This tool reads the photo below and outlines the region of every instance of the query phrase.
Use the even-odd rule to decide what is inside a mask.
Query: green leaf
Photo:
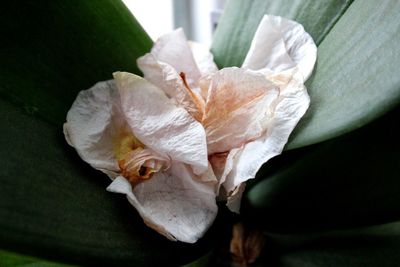
[[[255,32],[262,17],[266,14],[278,15],[295,20],[304,25],[305,29],[313,37],[318,45],[349,6],[352,0],[327,0],[323,1],[301,0],[297,1],[287,0],[276,1],[270,0],[254,0],[250,1],[234,0],[230,0],[226,6],[213,39],[212,50],[215,60],[219,67],[237,66],[241,65],[246,55],[249,48]]]
[[[333,267],[340,266],[355,267],[396,266],[400,259],[400,255],[398,252],[400,248],[400,221],[391,223],[350,229],[298,234],[284,234],[264,232],[265,240],[264,246],[259,257],[255,263],[248,265],[256,267],[268,266],[281,267]],[[212,252],[207,263],[199,266],[214,266],[229,267],[238,265],[232,264],[232,258],[229,252],[229,240],[218,249]]]
[[[299,147],[329,139],[360,127],[378,117],[399,104],[400,98],[400,76],[397,72],[400,68],[400,50],[398,46],[400,39],[400,2],[396,0],[378,2],[371,0],[356,0],[348,9],[319,46],[318,56],[315,74],[306,84],[311,96],[311,104],[308,112],[296,129],[292,136],[289,148]]]
[[[148,265],[161,263],[167,261],[172,264],[181,264],[197,258],[207,250],[211,236],[193,246],[178,242],[171,242],[146,226],[136,212],[123,195],[109,193],[105,189],[111,181],[105,175],[93,169],[81,160],[74,150],[66,144],[61,128],[55,127],[43,121],[24,114],[24,112],[5,102],[0,100],[0,124],[3,128],[0,132],[1,183],[0,192],[0,246],[5,249],[55,260],[87,265],[100,264],[127,264]]]
[[[314,231],[375,224],[400,219],[400,182],[399,178],[400,168],[400,144],[397,140],[400,132],[397,126],[400,113],[399,107],[373,123],[349,134],[323,143],[296,151],[290,151],[274,161],[281,161],[280,167],[271,172],[267,163],[259,175],[267,177],[252,187],[247,194],[248,205],[242,209],[248,217],[266,229],[282,232],[295,232]],[[260,214],[265,214],[265,219],[260,218]]]
[[[400,259],[400,255],[398,252],[400,249],[400,222],[393,223],[363,228],[328,232],[315,234],[293,235],[289,235],[267,234],[267,245],[261,258],[258,266],[300,267],[339,266],[357,267],[396,266]]]
[[[0,78],[0,184],[0,248],[57,261],[87,265],[133,265],[138,266],[167,264],[174,265],[187,263],[203,255],[210,247],[211,235],[194,245],[172,242],[145,226],[142,220],[123,195],[108,193],[105,189],[111,181],[103,174],[94,170],[81,160],[74,149],[67,145],[62,132],[62,127],[66,114],[78,92],[91,86],[98,81],[110,79],[113,71],[122,70],[138,73],[135,59],[148,51],[153,43],[134,18],[120,1],[109,0],[99,1],[65,1],[58,0],[40,4],[35,1],[16,2],[12,0],[2,4],[0,19],[2,30]]]
[[[67,265],[56,263],[51,262],[28,256],[22,255],[16,253],[5,251],[0,250],[0,266],[5,267],[72,267],[71,265]]]
[[[247,52],[257,26],[262,16],[267,13],[284,16],[295,20],[303,24],[305,28],[313,37],[319,45],[317,63],[312,78],[306,83],[311,99],[311,105],[305,117],[300,123],[292,135],[287,148],[296,148],[322,141],[335,137],[360,127],[382,115],[399,103],[400,95],[400,77],[397,72],[400,67],[400,51],[397,46],[400,41],[400,23],[399,2],[395,0],[390,0],[383,3],[370,0],[342,1],[297,1],[295,5],[292,1],[233,1],[229,2],[216,33],[212,49],[219,67],[224,67],[233,65],[240,66]]]
[[[29,113],[36,114],[60,126],[65,119],[66,113],[79,91],[90,87],[98,81],[111,79],[114,71],[122,70],[137,73],[136,58],[150,50],[152,42],[131,14],[120,1],[105,0],[95,4],[91,1],[65,1],[58,0],[43,4],[39,4],[35,1],[27,1],[23,3],[10,1],[2,5],[0,20],[2,27],[2,35],[6,37],[1,41],[0,95],[22,107]]]
[[[210,257],[211,259],[212,253],[209,253],[207,254],[195,261],[186,265],[185,265],[181,267],[201,267],[210,266],[211,262]]]

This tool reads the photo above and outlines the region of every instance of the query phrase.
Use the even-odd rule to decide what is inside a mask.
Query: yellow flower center
[[[160,170],[162,165],[158,164],[154,160],[150,150],[146,149],[145,145],[140,142],[133,134],[129,133],[124,133],[119,136],[116,141],[114,145],[114,154],[118,162],[119,167],[121,172],[121,175],[130,181],[134,185],[146,180],[150,179],[154,173]]]

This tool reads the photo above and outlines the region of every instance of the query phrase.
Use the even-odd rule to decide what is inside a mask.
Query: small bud
[[[255,262],[259,256],[263,247],[265,240],[265,238],[262,232],[257,230],[249,230],[244,227],[242,223],[238,223],[233,226],[232,237],[230,245],[230,251],[234,262],[241,266],[246,266]]]

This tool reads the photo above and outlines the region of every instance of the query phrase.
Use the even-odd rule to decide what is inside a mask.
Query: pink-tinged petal
[[[264,75],[248,70],[236,68],[225,68],[213,75],[209,85],[208,94],[202,124],[206,130],[208,149],[210,155],[216,153],[227,152],[234,148],[237,148],[250,141],[260,137],[263,133],[270,117],[271,110],[270,105],[277,97],[279,93],[278,87],[273,83],[267,80]]]
[[[137,63],[139,68],[143,73],[143,77],[150,82],[161,89],[171,98],[178,96],[177,98],[182,98],[178,95],[184,92],[183,83],[175,69],[170,65],[166,63],[157,61],[154,55],[148,53],[143,56],[137,59]]]
[[[208,170],[207,148],[204,127],[189,114],[184,108],[178,107],[166,96],[164,92],[149,82],[142,78],[133,74],[121,72],[115,72],[114,76],[119,93],[121,97],[121,107],[125,115],[126,120],[135,136],[146,146],[162,156],[172,159],[171,160],[191,164],[196,174],[200,174]]]
[[[174,100],[178,106],[184,107],[195,119],[201,119],[204,109],[204,100],[185,83],[185,74],[180,74],[169,64],[157,61],[155,57],[149,53],[137,59],[138,66],[144,74],[144,78],[152,83],[165,92],[167,96]]]
[[[193,56],[202,76],[206,76],[214,73],[218,71],[218,68],[213,59],[214,59],[207,46],[201,44],[196,42],[190,41],[188,43],[192,52]]]
[[[246,187],[246,183],[242,183],[233,190],[230,194],[230,196],[228,196],[226,205],[231,211],[239,214],[241,205],[241,201],[243,193]]]
[[[258,70],[265,69],[275,71],[281,71],[292,68],[297,66],[302,74],[305,81],[311,74],[316,60],[317,52],[317,48],[311,36],[306,32],[301,24],[278,16],[265,15],[261,21],[253,39],[251,46],[242,67],[254,70]]]
[[[221,185],[225,182],[226,178],[232,170],[236,153],[240,152],[242,149],[242,147],[238,148],[235,148],[229,151],[230,152],[220,153],[216,153],[209,156],[209,161],[213,169],[213,171],[218,181],[218,185],[217,190],[218,200],[227,200],[228,194],[225,190],[221,190]]]
[[[113,151],[113,142],[118,128],[124,128],[124,117],[118,109],[120,99],[115,85],[113,81],[107,81],[98,83],[91,88],[80,92],[67,115],[67,120],[64,126],[64,134],[69,144],[75,148],[82,159],[90,164],[91,166],[104,172],[112,178],[116,176],[119,170]]]
[[[137,210],[147,225],[165,236],[171,240],[177,240],[189,243],[193,243],[203,236],[211,225],[215,218],[217,213],[217,207],[215,199],[215,188],[214,183],[207,183],[201,182],[197,176],[193,174],[190,168],[180,163],[173,163],[171,167],[168,171],[155,174],[153,178],[136,186],[132,189],[131,184],[124,178],[120,176],[107,188],[108,191],[126,194],[129,201]]]
[[[157,61],[167,63],[175,69],[178,74],[182,72],[186,74],[188,82],[191,88],[197,87],[197,82],[201,76],[200,70],[198,68],[191,50],[185,35],[181,28],[174,31],[159,38],[155,43],[150,53],[155,57]]]
[[[269,123],[266,131],[261,137],[244,145],[243,149],[234,156],[233,168],[227,176],[223,186],[227,192],[232,192],[230,196],[234,196],[236,188],[249,179],[254,178],[260,167],[271,158],[281,153],[292,131],[306,111],[309,105],[309,98],[306,89],[302,83],[302,75],[298,73],[294,75],[286,85],[282,85],[280,95],[278,99],[274,104],[274,109],[273,116]],[[279,80],[284,81],[288,77],[278,73],[275,77],[271,77],[272,80]]]

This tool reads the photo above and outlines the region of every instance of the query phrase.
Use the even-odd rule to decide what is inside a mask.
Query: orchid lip
[[[134,186],[140,183],[148,180],[153,177],[154,174],[168,166],[167,161],[161,158],[150,150],[131,133],[123,133],[114,140],[114,153],[117,160],[121,175],[124,177]]]

